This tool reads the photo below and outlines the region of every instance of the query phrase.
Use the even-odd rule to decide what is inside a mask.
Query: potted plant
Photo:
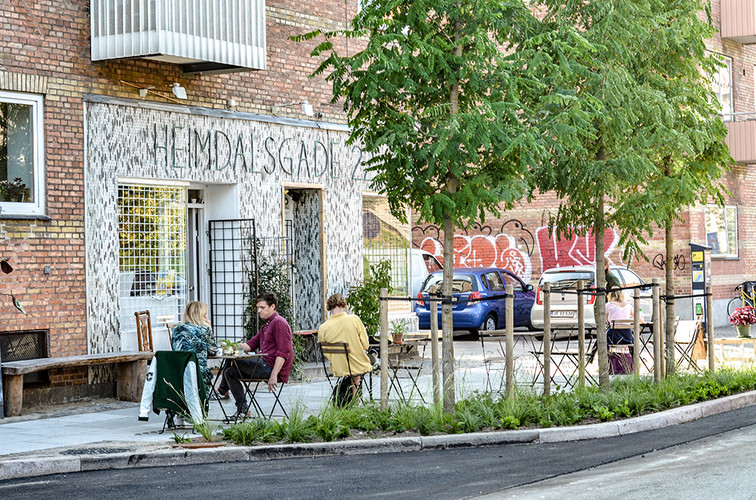
[[[739,335],[738,336],[742,338],[750,338],[750,326],[756,323],[756,310],[750,306],[743,306],[745,307],[736,308],[729,318],[730,323],[734,325],[738,331]]]

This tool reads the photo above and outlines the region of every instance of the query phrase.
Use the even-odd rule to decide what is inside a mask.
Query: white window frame
[[[737,226],[738,219],[737,206],[733,205],[726,205],[722,206],[716,205],[707,205],[705,208],[706,212],[720,212],[723,217],[725,225],[725,233],[727,236],[727,244],[728,248],[723,252],[721,248],[716,254],[713,248],[711,254],[712,258],[738,258],[738,249],[739,243]],[[733,227],[728,227],[728,221],[727,212],[729,211],[734,214],[734,222]],[[729,248],[729,239],[731,232],[734,234],[734,248]],[[708,229],[706,219],[706,214],[704,214],[704,225],[708,245]]]
[[[0,102],[27,105],[32,106],[32,127],[33,171],[34,184],[32,188],[34,202],[0,202],[0,216],[12,215],[27,216],[44,215],[45,207],[44,134],[44,99],[42,95],[37,95],[14,92],[0,91]]]
[[[734,117],[734,100],[733,77],[733,61],[732,57],[727,56],[720,54],[715,54],[726,65],[719,68],[716,74],[712,75],[711,79],[713,92],[715,93],[722,109],[721,110],[722,121],[733,121]],[[730,95],[727,103],[724,98],[727,94]],[[727,91],[723,93],[723,88]]]

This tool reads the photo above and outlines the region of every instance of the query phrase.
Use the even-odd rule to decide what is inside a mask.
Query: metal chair
[[[327,342],[318,342],[321,354],[321,360],[323,367],[324,373],[332,390],[332,402],[337,406],[343,406],[344,401],[339,401],[339,392],[338,388],[348,384],[350,389],[354,388],[362,401],[362,386],[366,375],[372,375],[372,371],[364,374],[353,374],[350,362],[350,352],[348,343],[344,342],[331,343]],[[346,360],[349,374],[338,378],[334,384],[334,375],[326,364],[326,358],[330,360],[331,356],[344,356]],[[372,400],[372,377],[367,389]],[[355,384],[354,379],[358,375],[360,378],[359,386]]]

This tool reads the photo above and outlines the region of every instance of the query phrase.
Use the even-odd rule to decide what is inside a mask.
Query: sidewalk
[[[756,392],[752,392],[627,420],[577,427],[422,437],[416,436],[369,440],[353,440],[334,443],[320,443],[250,447],[226,446],[222,448],[191,449],[177,448],[171,431],[160,434],[164,416],[152,414],[148,422],[137,421],[138,404],[106,400],[56,407],[45,413],[35,413],[0,420],[0,480],[73,471],[187,463],[250,460],[305,454],[312,455],[332,453],[370,453],[429,448],[486,445],[514,442],[534,442],[585,439],[637,432],[679,423],[750,405],[756,404]],[[459,399],[485,387],[486,377],[480,343],[476,341],[455,341],[456,374]],[[326,404],[331,388],[325,380],[287,384],[282,396],[288,412],[299,405],[306,414],[317,413]],[[430,347],[426,353],[426,363],[419,384],[428,402],[432,399],[432,378],[430,368]],[[262,407],[269,408],[272,404],[272,396],[264,392],[259,396]],[[216,401],[211,401],[211,418],[220,419],[221,413]],[[380,378],[375,376],[373,392],[377,398],[380,394]],[[233,412],[233,402],[226,401],[226,412]],[[717,337],[733,335],[729,330],[718,333]],[[521,364],[520,369],[530,369]]]

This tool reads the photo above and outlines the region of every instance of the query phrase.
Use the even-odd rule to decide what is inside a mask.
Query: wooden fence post
[[[578,386],[582,388],[585,386],[585,372],[586,368],[585,363],[585,317],[583,293],[584,287],[583,280],[578,280],[577,287],[577,303],[578,325]]]
[[[442,400],[442,395],[440,379],[439,346],[438,348],[438,310],[439,302],[431,294],[429,305],[430,314],[431,336],[432,360],[432,375],[433,385],[434,403],[439,404]]]
[[[642,343],[640,337],[640,290],[635,287],[633,295],[633,307],[634,311],[633,316],[633,373],[635,377],[639,376],[640,364],[640,352]]]
[[[381,410],[386,410],[388,405],[388,337],[388,306],[387,302],[388,292],[387,288],[381,288],[380,293],[380,354],[381,362],[380,366],[381,386],[381,399],[380,404]]]
[[[514,313],[513,302],[513,286],[510,284],[505,286],[505,316],[506,338],[506,398],[511,399],[514,395],[514,364],[513,360],[514,340],[513,332],[514,324],[513,317]]]
[[[706,305],[707,303],[706,311],[707,349],[709,370],[714,373],[715,369],[714,342],[713,325],[713,302],[712,289],[711,285],[707,285],[705,289],[706,297]]]
[[[543,392],[545,396],[550,396],[551,374],[551,361],[550,357],[551,345],[550,308],[551,297],[550,296],[550,283],[545,282],[542,289],[543,294],[544,316],[544,332],[542,345],[544,358],[543,363],[543,367],[544,387]]]
[[[652,281],[653,285],[652,290],[653,314],[653,334],[654,356],[654,379],[657,383],[661,380],[662,372],[662,356],[661,333],[660,327],[661,321],[661,310],[659,302],[660,298],[659,289],[659,280],[655,277]]]

